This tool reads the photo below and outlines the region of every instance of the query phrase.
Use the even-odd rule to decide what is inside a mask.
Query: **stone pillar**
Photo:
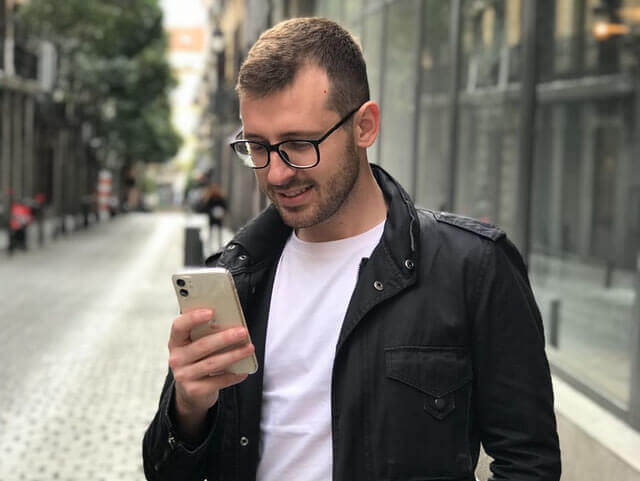
[[[77,128],[73,128],[70,132],[69,144],[70,143],[67,173],[69,183],[67,189],[66,189],[69,193],[68,213],[75,217],[79,212],[80,183],[79,181],[81,174],[81,157],[79,137]]]
[[[566,139],[565,132],[567,120],[566,106],[561,104],[553,106],[552,113],[552,143],[550,180],[551,184],[550,189],[551,193],[550,206],[549,231],[549,242],[550,246],[554,252],[561,252],[563,248],[563,196],[565,165],[564,159],[566,148]]]
[[[473,216],[478,218],[487,217],[495,223],[497,214],[496,201],[497,193],[495,187],[498,173],[496,167],[496,150],[493,145],[492,138],[494,132],[496,117],[493,106],[487,105],[484,103],[478,108],[477,115],[478,120],[475,155],[475,195],[473,212]]]
[[[582,137],[582,159],[580,167],[579,192],[578,191],[579,201],[579,210],[577,247],[578,253],[582,256],[586,257],[590,255],[593,226],[594,178],[595,160],[594,156],[596,121],[596,112],[594,104],[590,102],[583,104],[581,119],[583,136]]]
[[[63,130],[57,132],[55,144],[53,165],[53,192],[52,194],[56,220],[56,234],[64,231],[64,197],[63,193],[64,187],[64,159],[66,155],[66,132]]]
[[[13,164],[11,169],[12,173],[11,180],[13,196],[15,201],[21,201],[24,195],[23,185],[24,169],[23,149],[24,145],[23,130],[24,125],[23,118],[23,101],[24,95],[16,91],[13,95],[12,129],[13,145],[10,161]]]
[[[493,175],[498,177],[499,199],[498,216],[494,220],[511,236],[516,235],[518,226],[517,210],[518,196],[518,176],[520,167],[518,163],[519,153],[519,136],[518,125],[519,121],[517,111],[513,105],[505,104],[503,110],[501,145],[500,155],[496,156],[500,162],[500,170]],[[514,238],[515,243],[519,242]]]
[[[34,99],[31,95],[27,95],[25,100],[24,109],[24,147],[23,151],[24,159],[24,196],[33,197],[35,193],[35,185],[34,181],[35,177],[35,136],[34,132],[35,126],[35,103]]]
[[[9,236],[10,228],[9,224],[10,218],[10,205],[13,199],[10,195],[11,177],[10,161],[11,151],[11,91],[8,89],[0,90],[0,114],[2,118],[0,133],[0,211],[0,231],[5,231],[6,235],[7,245],[11,250],[11,244],[9,241]]]
[[[2,119],[0,135],[0,175],[2,202],[4,203],[9,193],[11,182],[10,176],[11,176],[10,162],[11,158],[11,146],[12,142],[11,137],[12,103],[11,101],[12,91],[8,89],[0,90],[1,110]]]
[[[515,218],[517,222],[514,239],[527,263],[529,259],[531,240],[531,207],[533,174],[533,164],[535,156],[535,124],[537,104],[537,89],[539,56],[542,51],[539,47],[544,24],[541,20],[542,5],[537,2],[523,2],[522,43],[522,79],[520,91],[519,111],[519,143],[518,150],[519,154],[517,172],[517,198]]]
[[[264,30],[269,27],[270,16],[272,15],[280,21],[282,13],[276,4],[276,12],[271,12],[272,7],[270,2],[266,2],[262,0],[247,0],[246,15],[246,21],[244,24],[244,45],[235,47],[240,48],[245,52],[250,48]]]
[[[635,106],[634,97],[639,97],[637,92],[629,101],[630,109],[626,107],[627,102],[623,100],[619,105],[619,134],[617,138],[619,143],[615,179],[615,197],[611,253],[612,268],[622,267],[628,262],[628,240],[627,235],[633,208],[630,194],[633,184],[634,142],[634,136],[637,130],[631,114]]]

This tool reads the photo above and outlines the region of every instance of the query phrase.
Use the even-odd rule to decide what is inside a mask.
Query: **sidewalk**
[[[40,221],[36,221],[28,225],[26,237],[28,250],[38,249],[55,241],[57,236],[61,238],[71,234],[75,232],[84,230],[88,228],[90,229],[101,223],[109,222],[113,219],[106,217],[99,221],[93,215],[88,218],[89,225],[85,228],[83,216],[79,215],[74,216],[69,215],[64,218],[60,217],[48,217]],[[5,225],[0,228],[0,252],[9,250],[9,233]],[[64,234],[57,232],[63,223],[68,233]],[[42,241],[43,245],[40,244],[40,236],[42,236]]]

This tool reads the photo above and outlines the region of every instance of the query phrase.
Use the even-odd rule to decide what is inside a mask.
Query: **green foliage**
[[[176,154],[181,142],[171,123],[168,95],[175,83],[166,58],[166,39],[162,24],[162,13],[157,0],[31,0],[21,7],[18,19],[32,35],[52,41],[57,47],[60,60],[57,87],[64,101],[74,106],[82,120],[89,121],[94,127],[96,136],[105,150],[115,154],[127,164],[137,161],[164,161]]]

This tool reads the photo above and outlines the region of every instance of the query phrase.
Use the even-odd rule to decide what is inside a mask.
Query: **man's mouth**
[[[289,190],[285,192],[284,191],[276,192],[279,193],[277,194],[286,198],[293,198],[298,196],[306,192],[312,188],[313,187],[309,185],[301,188],[298,188],[294,190]]]

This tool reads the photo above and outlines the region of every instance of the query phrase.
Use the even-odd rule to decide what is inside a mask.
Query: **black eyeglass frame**
[[[274,144],[270,144],[258,141],[243,139],[238,139],[230,142],[230,146],[238,156],[242,155],[236,151],[235,146],[244,143],[251,143],[260,145],[267,150],[266,163],[262,166],[248,166],[253,169],[261,169],[265,168],[269,165],[271,157],[271,152],[275,151],[283,161],[289,166],[296,169],[307,169],[312,168],[318,165],[320,161],[320,157],[319,144],[329,137],[332,133],[338,129],[365,104],[363,104],[351,111],[326,132],[322,137],[316,140],[310,139],[287,139]],[[306,142],[312,144],[316,152],[316,162],[307,166],[300,166],[293,164],[286,158],[287,154],[280,151],[280,146],[291,142]]]

